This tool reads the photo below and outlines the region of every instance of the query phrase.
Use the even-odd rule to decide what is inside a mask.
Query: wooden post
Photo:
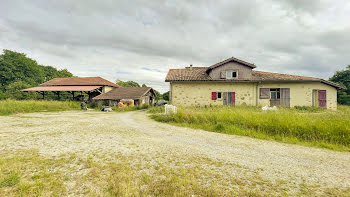
[[[74,102],[74,91],[72,91],[73,100]]]
[[[42,92],[43,97],[43,101],[45,98],[45,91]]]

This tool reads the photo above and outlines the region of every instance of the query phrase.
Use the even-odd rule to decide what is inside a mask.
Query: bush
[[[20,81],[17,81],[12,83],[7,86],[5,94],[6,98],[20,100],[31,99],[35,99],[37,96],[38,95],[34,92],[23,92],[22,90],[30,87],[30,85],[24,82]]]

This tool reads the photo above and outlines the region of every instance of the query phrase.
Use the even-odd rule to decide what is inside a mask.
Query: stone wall
[[[171,93],[171,102],[173,105],[184,106],[200,106],[223,105],[223,100],[212,100],[211,95],[212,92],[236,92],[236,105],[249,105],[270,106],[270,99],[262,99],[258,98],[259,94],[259,88],[290,88],[290,107],[299,106],[312,106],[312,89],[327,90],[327,109],[337,110],[337,93],[335,88],[328,85],[317,82],[293,83],[259,83],[261,84],[253,83],[212,82],[172,82],[170,87]]]

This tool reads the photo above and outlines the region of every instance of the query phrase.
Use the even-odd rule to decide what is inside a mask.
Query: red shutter
[[[326,108],[327,108],[326,92],[326,90],[319,90],[318,93],[319,93],[318,95],[319,107]]]
[[[217,93],[216,92],[212,92],[212,100],[216,100],[217,98]]]
[[[232,101],[232,105],[235,105],[235,92],[232,92],[232,98],[231,96]]]

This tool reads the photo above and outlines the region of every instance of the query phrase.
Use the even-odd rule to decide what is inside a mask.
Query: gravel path
[[[265,179],[273,181],[282,180],[291,184],[300,184],[304,182],[323,187],[339,187],[343,188],[350,187],[350,152],[339,152],[323,149],[306,147],[244,137],[216,133],[173,126],[156,122],[150,119],[145,112],[110,113],[94,112],[69,112],[49,113],[42,113],[24,114],[0,117],[0,152],[28,149],[38,149],[42,155],[53,156],[69,153],[75,153],[79,155],[99,154],[108,156],[119,153],[136,156],[141,158],[147,157],[157,161],[181,160],[187,158],[207,158],[213,161],[220,162],[227,166],[231,175],[237,177],[258,172]]]

